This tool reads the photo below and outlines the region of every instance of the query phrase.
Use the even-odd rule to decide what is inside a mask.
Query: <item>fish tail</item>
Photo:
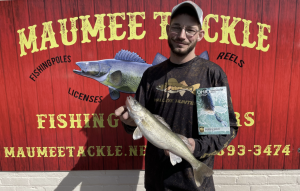
[[[205,177],[207,177],[212,176],[213,172],[212,169],[203,163],[199,161],[198,166],[195,168],[193,168],[195,182],[198,187],[203,183]]]

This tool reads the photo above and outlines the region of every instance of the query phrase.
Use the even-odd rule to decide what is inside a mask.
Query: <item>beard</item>
[[[176,49],[172,43],[171,41],[173,40],[169,37],[168,38],[168,44],[172,52],[176,55],[181,57],[184,56],[188,55],[195,47],[197,43],[197,41],[191,43],[187,49],[182,51],[180,50],[176,50]]]

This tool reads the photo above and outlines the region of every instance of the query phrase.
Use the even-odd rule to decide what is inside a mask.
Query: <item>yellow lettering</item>
[[[85,125],[84,128],[90,128],[89,121],[89,115],[91,114],[83,114],[84,116]]]
[[[30,49],[32,44],[33,47],[31,53],[38,52],[36,39],[37,39],[35,32],[35,29],[37,25],[32,25],[34,26],[29,26],[28,29],[30,30],[29,35],[28,41],[24,33],[25,28],[18,30],[17,33],[19,33],[19,37],[20,51],[21,52],[20,57],[21,57],[28,54],[25,51],[24,45],[28,49]]]
[[[108,152],[107,156],[114,156],[114,153],[111,153],[111,146],[107,146],[107,152]]]
[[[67,36],[68,31],[66,27],[66,23],[67,19],[59,19],[58,21],[60,24],[60,30],[62,42],[64,45],[69,46],[75,44],[75,43],[77,40],[77,32],[78,30],[76,26],[76,22],[78,19],[78,17],[73,17],[75,18],[70,18],[71,24],[71,30],[70,30],[72,33],[72,40],[73,41],[69,42]]]
[[[237,126],[243,126],[240,124],[240,120],[239,117],[240,119],[240,114],[238,112],[234,112],[236,116],[237,124]]]
[[[17,157],[20,157],[21,154],[22,157],[26,157],[23,150],[23,147],[18,147],[18,150]]]
[[[73,146],[69,146],[65,148],[69,150],[69,157],[73,157],[73,150],[76,148]]]
[[[97,114],[92,114],[93,116],[93,121],[94,123],[93,128],[97,128],[97,123],[100,128],[104,128],[103,121],[104,121],[103,116],[104,114],[103,113],[99,113],[99,118]]]
[[[54,114],[48,114],[50,117],[50,121],[49,119],[50,123],[50,127],[48,128],[56,128],[54,125],[54,120],[55,122],[54,118]]]
[[[105,37],[105,30],[104,32],[105,27],[104,22],[104,18],[105,14],[95,14],[96,19],[97,18],[95,23],[94,30],[92,27],[88,19],[90,16],[91,15],[82,16],[78,17],[82,20],[82,29],[81,27],[83,39],[81,42],[83,43],[90,42],[92,41],[88,39],[88,32],[92,37],[96,37],[99,31],[99,38],[97,39],[98,43],[100,41],[104,41],[108,40]]]
[[[65,147],[57,147],[58,151],[58,157],[64,157],[65,155],[64,151]]]
[[[268,37],[264,35],[264,28],[268,28],[267,29],[270,34],[271,28],[271,26],[266,24],[262,24],[258,22],[257,25],[258,23],[259,29],[259,33],[257,34],[258,38],[258,46],[255,48],[258,50],[260,50],[264,52],[268,51],[270,46],[269,44],[265,47],[263,47],[263,40],[267,40],[268,38]]]
[[[108,119],[107,120],[110,127],[117,127],[118,125],[118,120],[120,119],[114,119],[115,124],[113,126],[112,121],[112,116],[116,114],[112,113],[108,116]]]
[[[249,42],[249,37],[250,33],[249,28],[252,21],[243,19],[242,20],[244,23],[244,29],[243,33],[244,35],[243,44],[240,46],[252,48],[254,47],[256,43],[255,41],[252,43]]]
[[[209,42],[216,42],[218,37],[218,33],[216,32],[215,31],[215,35],[212,39],[209,35],[209,32],[208,31],[210,27],[209,26],[209,19],[212,18],[217,22],[218,22],[218,17],[219,19],[218,15],[210,14],[208,14],[203,21],[203,25],[202,29],[205,31],[204,35],[204,39]]]
[[[137,39],[137,40],[142,39],[143,39],[146,33],[146,31],[144,30],[141,35],[137,35],[136,32],[136,28],[138,27],[142,27],[142,23],[136,23],[136,16],[139,15],[144,19],[145,19],[145,12],[133,12],[135,13],[128,12],[127,14],[129,17],[129,22],[128,26],[130,27],[130,34],[129,32],[130,36],[129,35],[128,40]]]
[[[122,156],[121,150],[122,148],[122,146],[115,146],[116,150],[116,155],[114,156]]]
[[[44,155],[44,157],[48,157],[47,152],[47,147],[43,147],[43,151],[42,152],[41,147],[36,147],[37,149],[38,157],[41,157],[41,155]]]
[[[86,155],[85,155],[83,146],[79,146],[77,157],[86,157]]]
[[[97,156],[106,156],[103,152],[103,148],[106,146],[99,147],[101,146],[96,146],[97,150]]]
[[[249,121],[249,123],[244,122],[245,126],[253,126],[254,122],[253,118],[250,117],[249,115],[250,115],[254,116],[254,112],[247,112],[247,114],[246,112],[244,116],[247,121]]]
[[[145,156],[146,145],[142,145],[144,146],[139,146],[140,148],[140,156]]]
[[[48,49],[46,47],[46,42],[49,41],[50,43],[50,49],[59,47],[60,46],[56,43],[55,34],[52,27],[52,21],[47,21],[49,22],[45,22],[41,24],[44,25],[42,37],[42,41],[40,50],[44,50]],[[48,38],[47,36],[48,34]]]
[[[228,37],[228,33],[230,36],[230,38],[233,44],[238,46],[241,44],[236,41],[235,33],[235,29],[233,28],[237,25],[236,24],[242,19],[240,18],[233,17],[233,22],[228,27],[229,23],[230,16],[227,16],[221,15],[221,17],[223,20],[222,29],[221,27],[222,33],[222,41],[221,39],[220,43],[224,43],[229,44]]]
[[[161,37],[160,35],[159,39],[167,39],[168,37],[166,31],[166,27],[168,24],[168,17],[171,16],[171,12],[154,12],[154,19],[156,19],[159,15],[161,18],[161,25],[160,23],[161,29]]]
[[[91,148],[94,149],[94,146],[89,146],[87,151],[89,156],[92,157],[96,154],[91,152]]]
[[[41,124],[44,122],[46,121],[41,118],[43,117],[47,118],[47,115],[45,114],[37,114],[38,120],[38,129],[43,128],[44,130],[45,127]]]
[[[61,128],[65,128],[67,126],[67,122],[63,119],[62,118],[62,117],[66,118],[66,114],[59,114],[57,117],[58,121],[62,123],[63,125],[58,124],[58,127]]]
[[[75,122],[77,123],[77,128],[82,128],[81,123],[81,118],[80,120],[81,114],[76,114],[77,119],[75,120],[74,118],[74,114],[69,114],[70,118],[71,125],[70,128],[75,128]]]
[[[129,146],[130,155],[128,156],[138,156],[137,153],[137,146],[132,147],[134,146]]]
[[[11,157],[15,157],[14,152],[14,147],[10,147],[10,150],[8,150],[8,147],[4,147],[5,153],[5,157],[9,157],[10,154]]]
[[[56,147],[49,147],[50,157],[56,157],[56,152],[55,154],[56,150]]]
[[[29,157],[34,157],[35,155],[35,150],[34,152],[35,147],[31,147],[31,149],[30,151],[30,147],[26,147],[27,151],[28,158]]]
[[[119,16],[124,20],[125,20],[125,13],[123,12],[121,13],[107,14],[108,17],[110,17],[110,26],[109,24],[110,32],[110,38],[108,39],[109,41],[116,40],[121,40],[125,38],[126,33],[124,30],[121,36],[117,36],[117,28],[122,28],[122,24],[116,24],[116,17]]]

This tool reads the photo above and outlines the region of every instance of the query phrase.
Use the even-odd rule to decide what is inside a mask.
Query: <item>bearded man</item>
[[[189,142],[192,146],[191,151],[197,159],[212,168],[214,164],[214,156],[221,150],[228,145],[236,135],[238,129],[232,105],[227,77],[223,70],[216,64],[212,62],[201,58],[195,55],[195,48],[197,43],[203,39],[204,33],[202,29],[203,17],[203,13],[200,7],[194,3],[189,1],[185,1],[175,6],[172,11],[170,25],[167,26],[168,42],[170,49],[170,58],[163,62],[147,69],[144,73],[138,89],[136,93],[136,99],[153,114],[160,115],[170,126],[173,132],[187,137]],[[170,162],[168,151],[160,149],[148,142],[147,144],[145,160],[145,187],[147,191],[153,191],[172,190],[177,191],[181,190],[196,191],[213,191],[215,190],[212,176],[205,178],[200,187],[195,184],[192,167],[188,162],[184,160],[180,163],[173,166]],[[199,135],[197,122],[196,99],[194,91],[173,91],[179,90],[182,85],[205,88],[213,87],[226,86],[227,90],[228,105],[230,124],[230,135]],[[127,133],[133,133],[136,127],[135,123],[128,113],[124,105],[115,111],[115,115],[119,116]],[[167,89],[160,88],[167,83]],[[173,88],[172,92],[168,90]]]

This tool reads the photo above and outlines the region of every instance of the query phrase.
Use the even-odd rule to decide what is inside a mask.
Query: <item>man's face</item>
[[[200,30],[199,25],[195,18],[185,14],[181,14],[172,19],[171,25],[167,27],[168,39],[168,43],[170,48],[172,52],[178,56],[185,56],[189,54],[190,52],[194,50],[197,43],[199,41],[203,38],[204,32],[205,31]],[[192,36],[190,36],[186,35],[186,31],[191,32],[196,31],[196,33]],[[183,28],[185,29],[181,29],[179,33],[173,32],[171,28],[176,29]]]

